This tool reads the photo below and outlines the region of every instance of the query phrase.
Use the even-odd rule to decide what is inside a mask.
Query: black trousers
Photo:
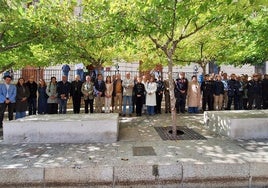
[[[48,103],[48,114],[58,114],[58,103]]]
[[[263,96],[263,109],[268,109],[268,97],[267,96]]]
[[[248,95],[248,109],[251,110],[252,110],[252,107],[255,101],[255,106],[257,109],[261,109],[262,96],[257,94],[251,94],[253,95]]]
[[[75,96],[72,98],[73,104],[73,113],[75,114],[79,114],[80,113],[81,103],[81,96]]]
[[[239,110],[239,99],[238,95],[233,95],[235,96],[228,96],[228,99],[227,110],[231,110],[231,106],[233,102],[234,105],[234,110]]]
[[[143,100],[144,97],[142,96],[140,97],[136,97],[136,113],[137,115],[141,115],[142,111],[143,103],[144,98]]]
[[[93,113],[93,105],[94,99],[86,99],[88,100],[84,100],[85,106],[85,113],[89,113],[88,105],[90,108],[90,113]]]
[[[156,104],[155,113],[160,114],[161,114],[161,106],[163,95],[164,94],[156,94]]]
[[[176,99],[176,109],[177,113],[185,113],[186,97],[186,93],[178,93]]]
[[[136,100],[136,96],[134,94],[132,97],[132,113],[135,113],[136,108],[135,110]]]
[[[27,99],[28,101],[28,105],[29,115],[36,115],[37,107],[37,98],[29,98]]]
[[[3,124],[4,114],[4,113],[7,107],[8,107],[8,118],[10,121],[13,120],[13,114],[15,106],[15,103],[7,103],[9,104],[4,103],[0,103],[0,126],[1,128]]]
[[[202,110],[205,111],[206,111],[206,107],[208,104],[208,110],[211,111],[213,110],[213,94],[206,94],[208,95],[204,95],[202,99]]]

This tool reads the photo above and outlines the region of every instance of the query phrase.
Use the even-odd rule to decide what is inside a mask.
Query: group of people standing
[[[109,76],[104,80],[102,74],[98,74],[94,82],[90,75],[86,75],[84,83],[77,74],[74,81],[69,82],[66,75],[62,75],[62,80],[58,82],[56,77],[52,76],[50,82],[47,84],[44,79],[40,79],[38,84],[34,81],[34,77],[30,77],[27,83],[23,78],[19,78],[15,85],[11,84],[12,77],[9,75],[4,76],[4,83],[0,85],[0,126],[2,126],[5,111],[8,106],[8,116],[9,120],[13,120],[13,112],[16,112],[15,119],[26,117],[26,112],[28,109],[29,115],[40,114],[66,114],[68,99],[72,98],[73,108],[73,113],[78,114],[80,111],[82,99],[84,100],[84,109],[86,113],[116,112],[123,116],[132,116],[134,112],[139,116],[146,112],[149,115],[160,114],[163,96],[165,99],[165,113],[171,113],[169,79],[162,81],[161,77],[156,78],[152,76],[149,78],[145,76],[132,78],[130,72],[127,72],[123,81],[120,74]],[[181,72],[176,80],[172,80],[174,83],[174,92],[176,100],[176,107],[177,113],[185,113],[187,105],[189,113],[198,113],[200,106],[203,111],[210,110],[230,110],[233,104],[235,110],[243,109],[248,110],[255,108],[258,109],[268,109],[268,76],[266,73],[263,77],[259,74],[254,74],[251,78],[246,75],[239,76],[231,73],[230,77],[225,73],[214,75],[205,74],[203,82],[198,81],[197,76],[193,75],[190,81],[185,77],[185,73]]]
[[[190,113],[189,107],[191,107],[191,101],[197,99],[196,107],[201,106],[203,111],[210,110],[232,110],[230,109],[239,110],[268,109],[268,75],[254,74],[250,77],[247,75],[241,75],[231,74],[229,77],[226,72],[221,74],[213,75],[205,74],[204,79],[200,84],[197,80],[195,75],[193,77],[187,93],[188,97],[188,109]]]
[[[26,112],[28,109],[29,115],[32,115],[39,113],[39,114],[47,112],[44,109],[46,105],[41,105],[47,102],[42,99],[42,95],[40,93],[44,88],[44,80],[40,79],[40,83],[38,84],[34,81],[34,77],[30,77],[28,81],[26,82],[24,78],[19,78],[16,84],[11,84],[12,80],[12,76],[10,75],[5,75],[4,78],[4,83],[0,85],[0,127],[2,127],[2,124],[6,108],[8,108],[8,118],[9,120],[13,120],[13,112],[15,111],[16,113],[15,118],[18,119],[26,116]],[[37,107],[37,90],[39,94],[38,103],[38,110]]]

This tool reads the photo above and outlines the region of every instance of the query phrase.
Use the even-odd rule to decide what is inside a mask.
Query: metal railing
[[[11,72],[11,74],[13,78],[13,83],[17,82],[19,78],[23,77],[26,81],[31,77],[33,76],[35,80],[36,81],[40,79],[41,78],[48,82],[50,81],[52,76],[56,77],[58,81],[62,79],[61,78],[63,74],[61,69],[57,69],[37,68],[29,68],[25,69],[18,70]],[[111,76],[119,73],[121,74],[121,78],[124,79],[127,72],[130,72],[131,76],[132,77],[136,76],[151,75],[156,75],[154,76],[160,75],[163,79],[167,78],[168,73],[166,72],[156,73],[148,71],[144,72],[134,71],[126,71],[124,70],[116,71],[110,70],[112,71],[103,71],[102,73],[105,79],[107,75]],[[70,71],[68,75],[68,81],[72,81],[75,80],[76,72],[76,70],[70,70]],[[189,80],[194,73],[192,72],[186,72],[186,76]],[[178,72],[173,72],[173,77],[175,80],[178,76]],[[91,73],[86,71],[84,73],[84,77],[87,75],[91,75]],[[3,77],[5,73],[3,73],[2,76]]]

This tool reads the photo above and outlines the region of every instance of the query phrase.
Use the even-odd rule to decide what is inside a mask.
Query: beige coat
[[[198,82],[191,82],[193,81],[189,82],[187,94],[187,101],[188,107],[199,107],[200,105],[201,95],[200,86]]]

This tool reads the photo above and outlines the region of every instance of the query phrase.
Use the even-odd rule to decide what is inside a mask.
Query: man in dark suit
[[[96,113],[100,113],[102,112],[102,108],[104,103],[105,92],[106,88],[105,83],[103,80],[102,74],[98,74],[97,79],[95,82],[94,87],[95,97],[96,95],[95,102],[95,109]]]
[[[77,74],[74,81],[72,81],[71,86],[70,96],[72,97],[73,106],[73,110],[74,114],[78,114],[80,113],[81,101],[82,94],[81,90],[83,82],[80,80],[80,76],[78,75]]]
[[[70,94],[71,85],[70,82],[67,81],[67,78],[64,74],[62,77],[62,81],[59,81],[57,84],[57,92],[59,100],[59,114],[66,114],[67,106],[67,102],[69,98]]]
[[[176,81],[175,89],[176,97],[176,107],[177,113],[185,113],[186,98],[187,94],[188,86],[188,80],[185,76],[185,74],[184,72],[180,72],[179,74],[179,78]]]
[[[28,107],[29,115],[36,115],[37,107],[37,92],[38,86],[36,82],[34,80],[34,76],[31,76],[27,82],[26,81],[26,85],[29,89],[30,95],[27,99],[28,103]]]

